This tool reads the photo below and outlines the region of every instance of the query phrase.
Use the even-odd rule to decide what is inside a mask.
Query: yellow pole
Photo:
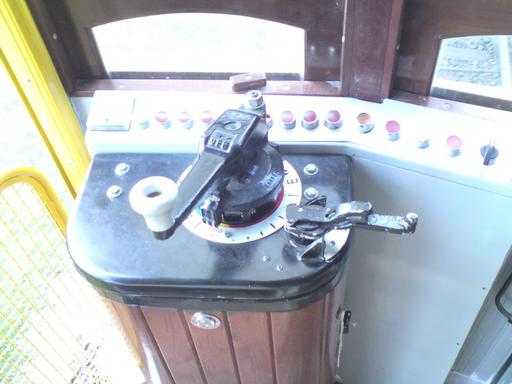
[[[58,167],[72,195],[75,196],[85,175],[90,159],[85,146],[83,134],[68,97],[62,85],[48,52],[30,12],[24,0],[0,0],[0,59],[6,68],[26,107]]]

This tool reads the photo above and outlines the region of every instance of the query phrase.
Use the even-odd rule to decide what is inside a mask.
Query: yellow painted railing
[[[22,168],[0,175],[0,382],[11,383],[61,384],[76,383],[139,383],[133,370],[136,366],[126,342],[122,337],[109,309],[77,273],[71,264],[64,237],[67,216],[58,198],[44,177],[36,169]]]
[[[84,144],[84,137],[67,95],[63,87],[44,43],[25,1],[21,0],[0,0],[0,60],[4,65],[9,74],[35,125],[48,148],[72,195],[75,196],[86,172],[90,159]]]

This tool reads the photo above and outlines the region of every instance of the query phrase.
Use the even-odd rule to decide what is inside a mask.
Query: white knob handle
[[[177,184],[172,180],[168,178],[159,176],[153,176],[141,180],[133,186],[129,194],[129,201],[131,206],[134,211],[145,217],[146,224],[151,231],[156,232],[163,232],[170,228],[173,223],[171,213],[178,190]]]

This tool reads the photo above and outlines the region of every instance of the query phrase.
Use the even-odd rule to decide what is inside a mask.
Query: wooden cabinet
[[[129,311],[121,311],[131,317],[131,321],[123,321],[124,325],[131,323],[136,329],[140,351],[144,358],[148,380],[155,382],[156,371],[162,383],[179,384],[332,384],[334,377],[341,324],[343,290],[340,283],[322,299],[300,309],[283,312],[231,312],[203,311],[220,319],[221,325],[215,329],[201,329],[191,324],[191,318],[195,312],[171,309],[142,307],[129,307]]]

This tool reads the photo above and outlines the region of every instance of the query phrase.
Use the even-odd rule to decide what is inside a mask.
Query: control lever
[[[343,242],[337,247],[336,237],[344,230],[352,228],[361,228],[398,234],[409,233],[414,233],[419,218],[416,213],[408,213],[406,217],[376,214],[372,213],[372,206],[370,202],[352,201],[340,204],[334,209],[318,205],[308,205],[300,206],[292,204],[287,207],[286,213],[287,221],[285,228],[292,238],[302,244],[307,243],[305,247],[297,247],[301,258],[320,253],[325,261],[330,261],[341,248]]]
[[[200,209],[204,210],[209,208],[213,210],[206,215],[210,224],[216,226],[220,224],[219,207],[221,188],[215,188],[215,184],[225,184],[225,179],[235,175],[238,169],[244,169],[246,163],[253,158],[255,149],[260,147],[264,143],[268,133],[268,129],[264,121],[262,123],[259,115],[241,110],[227,110],[215,121],[205,134],[202,141],[203,147],[190,170],[179,187],[178,194],[171,215],[173,223],[165,234],[165,238],[170,237],[202,199],[211,191],[216,191]]]
[[[261,91],[254,90],[247,93],[246,102],[237,109],[226,110],[209,128],[201,138],[199,153],[178,187],[169,179],[161,177],[153,177],[142,179],[132,187],[129,198],[132,209],[144,216],[147,225],[157,239],[164,240],[170,237],[195,208],[200,204],[199,208],[203,222],[217,228],[228,216],[230,220],[248,221],[259,217],[279,193],[284,172],[281,158],[278,152],[268,141],[268,128],[265,120],[266,112],[264,100]],[[251,194],[254,191],[261,194],[255,207],[251,206]],[[254,187],[249,190],[236,189],[243,177],[243,184]],[[260,167],[268,172],[257,172]],[[243,196],[250,196],[245,201]]]

